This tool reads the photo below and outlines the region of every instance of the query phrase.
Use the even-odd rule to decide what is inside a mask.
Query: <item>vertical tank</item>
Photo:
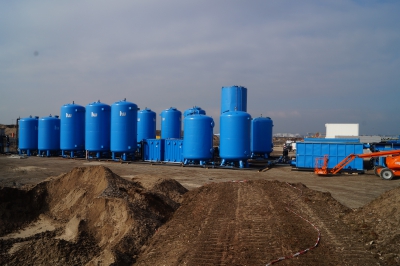
[[[207,161],[213,158],[213,132],[214,122],[212,118],[208,116],[201,114],[192,114],[194,115],[189,115],[184,118],[184,130],[183,149],[183,153],[184,163],[186,164],[192,160],[195,162],[199,161],[200,164],[204,164],[206,160]]]
[[[60,148],[60,120],[57,115],[53,117],[51,116],[40,118],[38,122],[38,146],[39,154],[42,155],[50,156],[51,152],[58,152]]]
[[[184,111],[184,118],[189,115],[197,114],[201,114],[206,115],[206,111],[201,108],[202,107],[195,106],[192,108],[188,109]]]
[[[247,88],[240,86],[230,86],[228,87],[222,87],[221,94],[221,114],[225,112],[240,111],[247,112]]]
[[[26,151],[26,153],[29,157],[31,154],[31,152],[36,151],[38,148],[38,117],[33,117],[32,116],[25,118],[21,118],[19,121],[19,153],[21,154]]]
[[[251,152],[252,157],[260,157],[268,158],[269,154],[273,151],[273,121],[268,117],[257,117],[252,120],[251,125]]]
[[[146,108],[145,109],[138,112],[137,125],[137,141],[139,142],[143,140],[144,139],[155,139],[156,137],[156,113],[150,109]]]
[[[109,105],[102,103],[100,101],[91,103],[86,106],[85,121],[85,149],[89,152],[97,152],[97,157],[100,157],[100,152],[108,152],[110,149],[110,142],[111,112],[111,108]]]
[[[134,155],[137,146],[137,105],[131,102],[127,102],[125,98],[124,100],[115,102],[111,107],[111,141],[110,145],[112,154],[112,158],[115,159],[115,153],[123,153],[122,158],[124,160],[126,160],[126,153]],[[132,157],[134,160],[134,156]]]
[[[221,114],[220,119],[220,157],[222,161],[221,165],[224,165],[226,161],[235,162],[239,162],[242,169],[246,161],[250,156],[251,117],[248,113],[240,111],[234,111],[232,112],[228,112]]]
[[[65,151],[71,151],[71,157],[74,157],[74,151],[85,151],[85,109],[82,105],[78,105],[73,102],[72,104],[66,104],[61,107],[60,112],[60,123],[61,121],[60,130],[60,147],[63,157]]]
[[[161,137],[162,139],[173,138],[180,138],[181,136],[181,116],[182,116],[181,112],[174,107],[170,107],[170,108],[165,110],[161,112],[160,117],[161,115]]]

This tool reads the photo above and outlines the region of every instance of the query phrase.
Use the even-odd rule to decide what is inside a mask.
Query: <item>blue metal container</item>
[[[164,160],[165,162],[176,163],[181,163],[184,161],[183,158],[183,140],[181,139],[165,139],[164,150]]]
[[[144,140],[143,141],[143,160],[146,161],[160,162],[164,160],[164,145],[165,141],[162,139],[146,139]]]
[[[228,87],[222,87],[221,94],[221,114],[226,112],[239,111],[247,112],[247,88],[240,86],[230,86]]]
[[[134,154],[136,150],[137,146],[137,110],[138,108],[136,104],[129,102],[125,99],[121,101],[118,101],[111,105],[111,132],[110,147],[112,154],[112,159],[115,159],[116,153],[122,153],[121,156],[122,160],[126,160],[128,155],[132,159],[134,159]]]
[[[22,154],[26,152],[27,155],[30,156],[32,152],[37,150],[38,148],[38,117],[33,117],[31,116],[27,118],[21,118],[19,121],[19,154]]]
[[[183,151],[183,156],[185,164],[190,163],[199,163],[202,165],[207,161],[213,158],[213,132],[214,122],[211,117],[200,114],[195,114],[184,117],[184,128]]]
[[[65,155],[65,151],[70,151],[70,157],[74,157],[74,152],[79,151],[83,152],[85,149],[85,107],[73,103],[71,104],[66,104],[61,107],[60,114],[60,148],[64,157]]]
[[[137,141],[139,142],[145,139],[155,139],[156,137],[156,113],[150,109],[146,108],[145,109],[138,112],[137,125]]]
[[[38,122],[38,145],[39,155],[43,155],[48,156],[59,151],[60,149],[60,120],[57,115],[53,117],[51,116],[40,118]]]
[[[235,111],[233,112],[228,112],[221,114],[220,119],[220,158],[222,159],[221,166],[225,165],[225,162],[239,162],[242,169],[245,163],[250,157],[250,146],[251,124],[251,117],[248,113],[240,111]]]
[[[184,113],[184,119],[187,116],[195,114],[201,114],[206,115],[206,111],[201,108],[202,107],[194,106],[193,108],[187,109]]]
[[[253,119],[251,125],[251,154],[252,158],[257,157],[261,157],[268,158],[270,154],[273,150],[273,121],[268,117],[259,117]]]
[[[354,142],[330,142],[319,142],[321,143],[313,142],[297,142],[296,147],[296,167],[299,168],[310,169],[314,169],[316,160],[316,158],[321,158],[325,155],[329,155],[328,168],[332,169],[334,167],[346,157],[351,154],[363,154],[363,144]],[[348,165],[342,170],[363,171],[363,158],[356,158]]]
[[[181,138],[181,116],[182,116],[181,112],[174,107],[165,110],[160,114],[161,118],[161,137],[162,139],[175,138]]]
[[[111,108],[109,105],[102,103],[99,101],[91,103],[86,106],[85,125],[85,149],[89,152],[97,152],[96,157],[101,157],[101,152],[110,152],[110,141],[111,119]]]

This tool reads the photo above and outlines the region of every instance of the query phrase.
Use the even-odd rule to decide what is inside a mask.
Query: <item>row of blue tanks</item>
[[[111,106],[99,101],[91,103],[84,107],[75,103],[62,105],[59,116],[21,118],[19,122],[19,153],[29,155],[36,150],[40,156],[48,156],[60,154],[65,157],[73,157],[82,156],[98,158],[111,155],[111,159],[134,160],[135,153],[143,142],[148,142],[156,139],[156,113],[147,108],[140,110],[137,105],[125,100],[114,102]],[[247,112],[247,89],[241,86],[222,87],[221,94],[220,134],[219,155],[221,165],[234,165],[245,168],[248,159],[258,157],[267,158],[273,149],[272,138],[273,121],[268,117],[260,117],[252,119]],[[215,147],[213,147],[213,135],[214,121],[212,117],[206,115],[206,111],[196,106],[185,111],[183,115],[184,134],[182,148],[182,162],[186,164],[201,164],[212,163],[214,159]],[[161,139],[181,139],[182,121],[182,112],[172,107],[161,112]]]

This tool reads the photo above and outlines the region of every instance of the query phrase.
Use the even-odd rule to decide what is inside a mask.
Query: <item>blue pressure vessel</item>
[[[21,155],[24,151],[29,157],[31,154],[31,152],[36,151],[38,148],[38,121],[39,117],[33,117],[32,116],[25,118],[21,118],[19,121],[19,152]]]
[[[111,148],[111,152],[118,152],[122,153],[135,152],[137,145],[137,105],[131,102],[127,102],[125,98],[125,100],[115,102],[111,107],[111,142],[110,144]]]
[[[195,114],[184,117],[184,128],[183,151],[183,156],[185,160],[194,160],[205,161],[213,158],[213,132],[214,122],[212,118],[208,116],[200,114]]]
[[[60,114],[60,121],[61,125],[60,128],[60,149],[63,151],[85,151],[85,107],[78,105],[73,102],[72,104],[66,104],[61,107]]]
[[[111,108],[109,105],[102,103],[100,101],[91,103],[86,106],[85,123],[85,149],[90,152],[108,152],[110,149],[110,141],[111,119]]]
[[[174,107],[165,110],[161,112],[161,137],[162,139],[175,138],[180,138],[181,136],[181,116],[182,116],[181,112]]]
[[[273,121],[268,117],[257,117],[252,120],[251,127],[251,149],[252,155],[261,155],[264,157],[268,157],[273,150]]]
[[[60,120],[57,116],[53,116],[49,116],[40,118],[38,122],[38,146],[39,154],[49,156],[51,152],[55,152],[59,151],[60,147]]]
[[[201,114],[206,115],[206,111],[204,110],[200,107],[196,106],[192,107],[194,108],[190,108],[184,111],[184,118],[189,115],[197,114]]]
[[[137,141],[139,142],[143,140],[144,139],[155,139],[156,137],[156,113],[150,109],[146,108],[142,110],[141,109],[138,113],[137,124]]]
[[[250,143],[251,121],[251,117],[248,113],[240,111],[235,111],[231,112],[227,112],[220,115],[220,158],[230,161],[234,161],[245,160],[250,157]]]
[[[221,114],[225,112],[240,111],[247,112],[247,88],[240,86],[230,86],[228,87],[222,87],[221,92]]]

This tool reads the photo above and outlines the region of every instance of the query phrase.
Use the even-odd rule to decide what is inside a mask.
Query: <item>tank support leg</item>
[[[222,159],[220,166],[224,166],[225,162],[225,159]]]

